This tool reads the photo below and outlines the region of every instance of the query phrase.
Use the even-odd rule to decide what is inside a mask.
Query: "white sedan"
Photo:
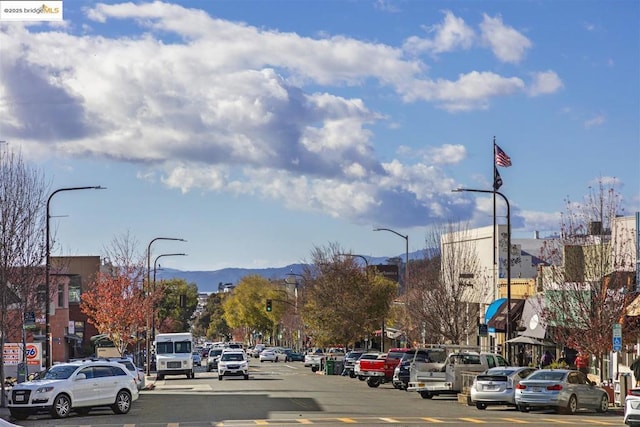
[[[273,348],[269,348],[264,350],[260,353],[259,358],[260,362],[269,361],[273,362],[286,361],[286,354],[278,349]]]

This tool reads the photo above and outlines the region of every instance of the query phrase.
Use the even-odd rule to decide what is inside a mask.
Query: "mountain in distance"
[[[156,276],[157,280],[168,279],[182,279],[189,283],[196,283],[199,293],[207,293],[218,292],[220,285],[231,284],[235,285],[244,277],[250,275],[258,275],[270,279],[284,279],[289,274],[299,275],[303,274],[306,264],[292,264],[282,267],[275,267],[259,269],[237,268],[226,268],[218,270],[208,271],[186,271],[164,268],[157,271]],[[369,265],[387,264],[387,260],[394,257],[367,257],[366,258]],[[409,260],[423,259],[423,251],[417,251],[409,254]],[[396,256],[404,261],[405,253]]]

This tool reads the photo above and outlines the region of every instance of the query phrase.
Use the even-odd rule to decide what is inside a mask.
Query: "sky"
[[[410,253],[424,249],[432,227],[459,220],[474,228],[492,224],[493,204],[490,194],[451,192],[458,187],[492,190],[495,141],[510,158],[512,166],[498,168],[511,209],[512,235],[521,238],[558,231],[566,200],[579,201],[600,181],[613,186],[621,195],[625,216],[640,210],[640,4],[637,0],[597,1],[444,1],[374,0],[105,2],[64,0],[62,22],[0,22],[0,141],[0,149],[17,151],[44,174],[51,189],[100,185],[107,189],[61,192],[51,199],[51,227],[56,236],[52,255],[101,255],[113,240],[128,234],[144,254],[153,238],[180,238],[186,242],[162,240],[152,243],[152,257],[167,254],[160,266],[184,270],[279,267],[310,260],[313,249],[336,243],[347,252],[367,256],[403,256],[407,235]],[[505,223],[505,206],[498,197],[498,223]],[[399,234],[373,229],[388,228]]]

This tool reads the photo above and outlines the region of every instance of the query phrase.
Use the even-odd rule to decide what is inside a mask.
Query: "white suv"
[[[248,365],[248,360],[244,350],[225,350],[221,355],[218,364],[218,379],[222,380],[224,376],[243,376],[245,380],[249,380]]]
[[[29,415],[44,412],[49,412],[53,418],[65,418],[73,411],[85,415],[94,407],[110,407],[116,414],[125,414],[129,412],[132,402],[138,399],[139,393],[134,376],[120,363],[108,361],[79,361],[54,365],[39,379],[21,383],[14,386],[9,395],[8,406],[12,417],[19,420],[26,419]]]

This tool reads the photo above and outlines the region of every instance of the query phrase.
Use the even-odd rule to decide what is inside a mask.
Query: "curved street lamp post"
[[[157,256],[154,261],[153,274],[153,293],[156,289],[156,277],[157,263],[159,259],[163,257],[176,256],[185,256],[188,254],[182,253],[171,253],[167,254],[162,254]],[[156,329],[156,323],[155,302],[152,309],[152,333],[151,335],[152,339],[155,339]]]
[[[52,192],[48,198],[46,206],[46,224],[45,267],[45,350],[45,366],[47,369],[51,367],[51,352],[52,348],[51,344],[50,321],[50,307],[51,303],[50,298],[50,272],[51,266],[50,243],[50,204],[54,195],[61,192],[80,190],[97,189],[106,189],[105,187],[99,186],[86,186],[82,187],[71,187],[58,189]]]
[[[153,243],[159,240],[166,240],[186,242],[186,240],[181,238],[163,237],[156,237],[149,242],[147,249],[147,295],[149,294],[151,283],[151,247]],[[146,367],[146,374],[150,376],[150,320],[147,315],[146,334],[146,349],[145,353]]]
[[[511,232],[510,209],[510,205],[506,196],[501,192],[493,190],[485,190],[475,189],[459,188],[451,191],[456,192],[471,192],[492,194],[496,194],[502,197],[506,205],[507,211],[507,288],[507,302],[506,325],[506,337],[505,341],[507,358],[509,363],[511,363],[511,350],[510,346],[507,342],[511,337],[511,290]]]

